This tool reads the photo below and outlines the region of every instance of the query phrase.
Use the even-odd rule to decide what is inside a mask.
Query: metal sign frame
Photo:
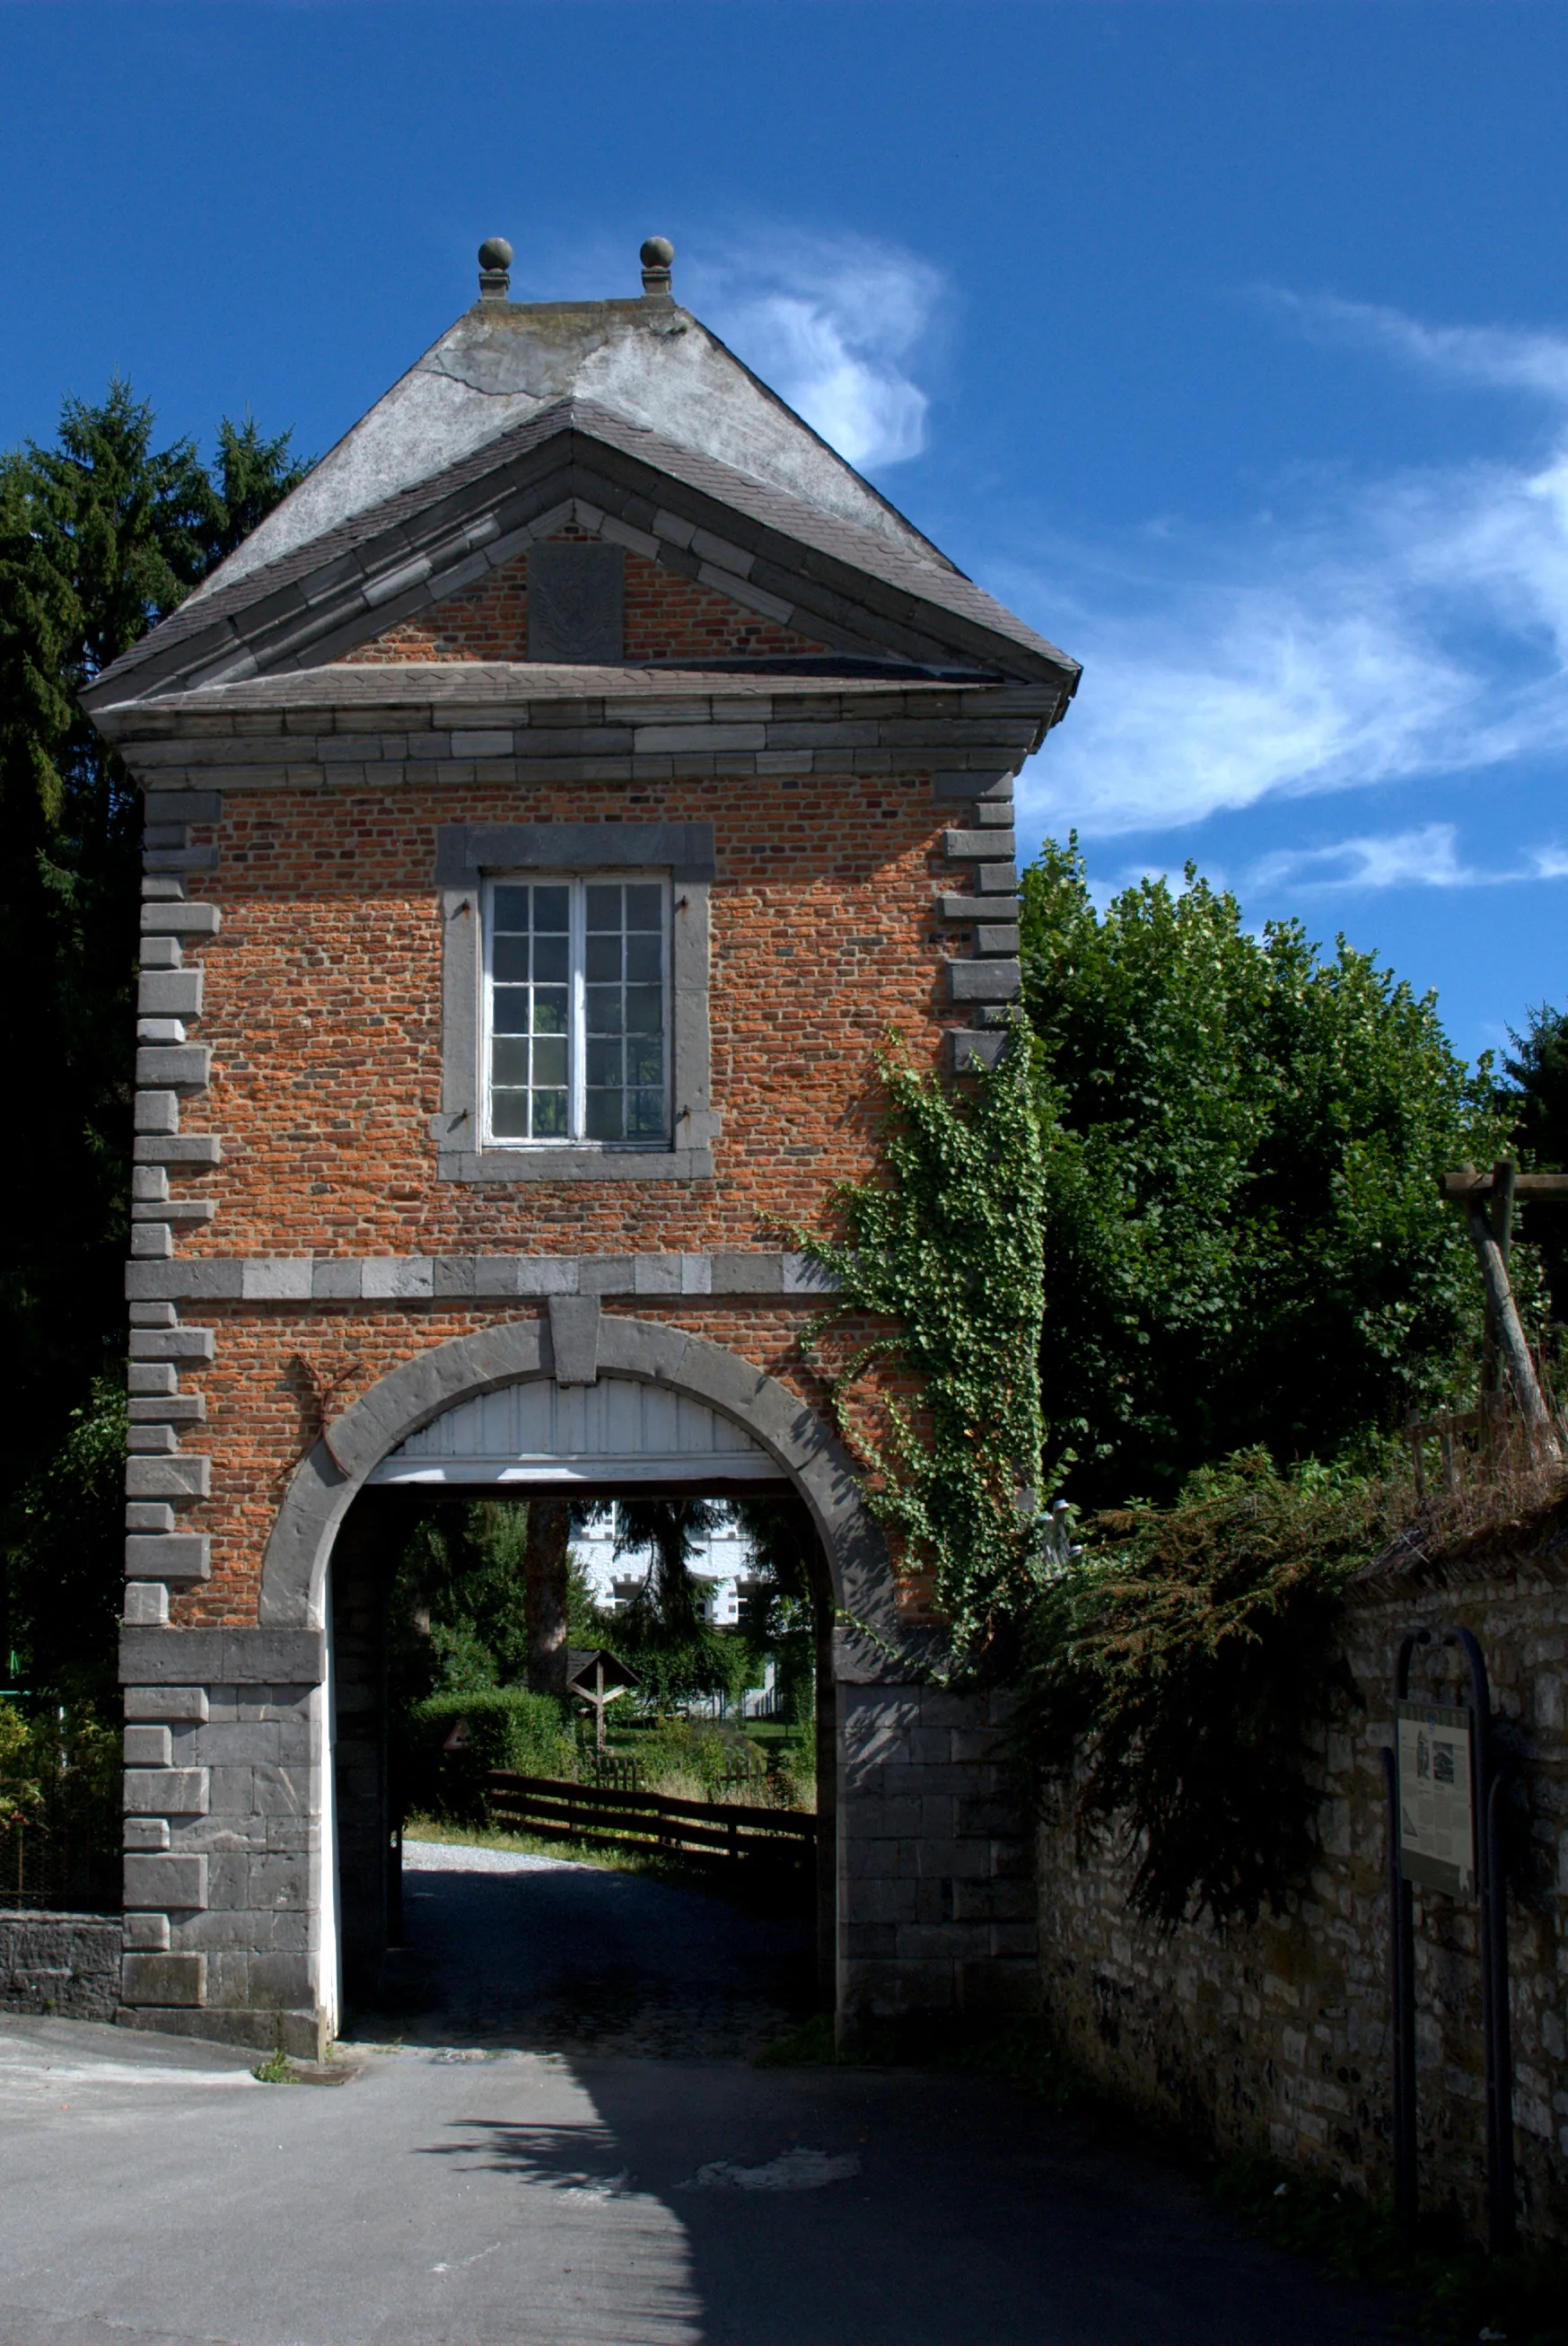
[[[1381,1750],[1388,1806],[1388,1862],[1393,2055],[1393,2139],[1396,2219],[1409,2235],[1417,2215],[1417,2108],[1413,1889],[1479,1900],[1487,2163],[1488,2238],[1492,2254],[1505,2253],[1515,2242],[1512,2046],[1509,2005],[1506,1892],[1501,1847],[1502,1796],[1511,1764],[1495,1750],[1489,1681],[1483,1656],[1473,1634],[1462,1627],[1408,1631],[1398,1648],[1394,1684],[1395,1744]],[[1464,1656],[1471,1701],[1463,1707],[1410,1700],[1410,1681],[1413,1655],[1435,1641]],[[1451,1760],[1441,1785],[1434,1773],[1422,1785],[1417,1741],[1423,1724],[1428,1730],[1429,1765],[1435,1765],[1435,1745],[1441,1736]],[[1460,1736],[1468,1743],[1468,1802],[1461,1798]]]

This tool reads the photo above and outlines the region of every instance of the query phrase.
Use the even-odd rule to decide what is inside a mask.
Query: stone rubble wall
[[[112,2022],[119,2002],[123,1929],[118,1916],[20,1910],[0,1912],[0,2011]]]
[[[1346,1611],[1345,1649],[1357,1688],[1354,1708],[1323,1729],[1315,1767],[1322,1793],[1319,1862],[1282,1914],[1225,1931],[1196,1924],[1164,1934],[1127,1907],[1135,1863],[1112,1835],[1080,1845],[1064,1811],[1041,1828],[1038,1854],[1043,2004],[1051,2025],[1077,2066],[1120,2097],[1210,2142],[1222,2155],[1254,2150],[1377,2197],[1391,2192],[1387,1809],[1380,1753],[1390,1741],[1395,1649],[1408,1627],[1466,1626],[1478,1637],[1487,1661],[1501,1739],[1520,1760],[1520,1784],[1510,1820],[1509,1947],[1520,2225],[1528,2240],[1568,2238],[1568,1743],[1564,1725],[1564,1666],[1568,1659],[1568,1555],[1549,1552],[1364,1580]],[[1416,1891],[1420,2192],[1423,2210],[1448,2210],[1472,2234],[1483,2229],[1485,2154],[1477,1907]],[[1452,1655],[1437,1664],[1417,1660],[1411,1692],[1462,1700]]]

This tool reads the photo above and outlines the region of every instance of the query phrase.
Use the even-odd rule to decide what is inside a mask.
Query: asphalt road
[[[331,2088],[257,2084],[229,2052],[93,2025],[0,2018],[0,2341],[8,2346],[1339,2346],[1390,2331],[1380,2307],[1238,2236],[1195,2185],[1151,2162],[1099,2146],[1001,2085],[959,2074],[819,2069],[419,2048],[377,2056],[353,2082]]]
[[[0,2016],[0,2346],[1336,2346],[1389,2332],[1388,2310],[1239,2236],[1193,2181],[1095,2140],[998,2082],[952,2071],[755,2067],[744,2055],[758,2034],[788,2023],[810,1964],[808,1935],[703,1896],[594,1868],[427,1849],[410,1867],[408,2007],[348,2083],[261,2085],[249,2072],[256,2055],[106,2026]]]

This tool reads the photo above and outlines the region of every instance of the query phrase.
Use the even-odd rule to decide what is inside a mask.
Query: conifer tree
[[[50,1525],[59,1515],[40,1494],[59,1485],[59,1460],[97,1450],[82,1427],[119,1413],[116,1386],[124,1343],[120,1268],[127,1251],[141,813],[137,791],[77,703],[80,689],[172,609],[303,474],[287,443],[224,419],[211,473],[188,439],[156,447],[154,413],[117,380],[99,404],[65,400],[56,444],[0,454],[0,808],[9,851],[0,865],[0,983],[20,1022],[36,1125],[4,1154],[5,1252],[0,1270],[0,1331],[10,1360],[26,1364],[0,1427],[0,1507],[4,1507],[5,1568],[0,1574],[0,1668],[19,1642],[36,1677],[70,1637],[51,1594]],[[117,1576],[117,1524],[105,1527],[103,1610],[110,1617]],[[23,1504],[23,1494],[52,1459],[57,1465]]]

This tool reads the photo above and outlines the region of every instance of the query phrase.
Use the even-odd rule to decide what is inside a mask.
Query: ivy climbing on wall
[[[822,1337],[854,1313],[891,1321],[891,1330],[860,1345],[830,1379],[836,1421],[863,1468],[866,1502],[915,1569],[927,1575],[959,1660],[973,1659],[1029,1587],[1037,1540],[1042,1432],[1039,1358],[1043,1316],[1044,1166],[1040,1128],[1033,1097],[1030,1036],[1020,1020],[995,1066],[959,1087],[913,1066],[896,1035],[878,1059],[887,1106],[881,1168],[868,1180],[840,1185],[832,1196],[840,1234],[793,1228],[791,1240],[840,1281],[833,1306],[812,1321],[804,1341],[820,1362]],[[912,1407],[871,1382],[879,1364],[906,1371],[920,1396]]]

